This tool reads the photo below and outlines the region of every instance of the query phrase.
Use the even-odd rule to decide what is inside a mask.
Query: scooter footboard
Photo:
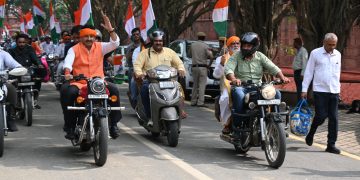
[[[161,109],[160,119],[165,120],[179,120],[179,116],[177,111],[175,107],[166,107]]]

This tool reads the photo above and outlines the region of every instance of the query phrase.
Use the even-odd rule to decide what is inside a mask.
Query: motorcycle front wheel
[[[271,167],[275,168],[279,168],[283,163],[285,158],[286,150],[286,139],[285,134],[284,127],[283,123],[277,123],[273,121],[269,121],[269,122],[266,127],[267,131],[265,143],[265,152],[266,158],[270,166]]]
[[[33,106],[32,97],[30,93],[25,93],[24,98],[24,109],[26,125],[29,126],[33,125],[32,124],[32,118]]]
[[[178,122],[176,121],[168,121],[168,131],[167,138],[169,146],[174,147],[176,147],[178,144],[179,133],[179,129]]]
[[[4,125],[5,127],[4,123],[5,119],[4,118],[4,114],[3,110],[0,110],[0,157],[4,156],[3,155],[4,147],[4,140],[5,132],[4,127],[5,129]]]
[[[108,140],[109,131],[108,126],[108,119],[106,118],[101,118],[99,122],[100,123],[99,126],[94,128],[95,132],[95,141],[93,145],[93,147],[95,163],[98,166],[103,166],[106,162],[107,158]]]

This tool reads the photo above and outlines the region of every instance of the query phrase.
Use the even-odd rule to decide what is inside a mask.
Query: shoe
[[[65,138],[69,140],[73,140],[75,137],[74,131],[73,130],[70,130],[66,131],[66,133]]]
[[[314,135],[313,135],[309,133],[306,137],[305,139],[306,143],[308,146],[312,146],[313,142]]]
[[[325,151],[330,153],[339,154],[342,152],[337,148],[336,149],[335,145],[328,145]]]
[[[208,106],[204,104],[200,105],[196,105],[199,107],[209,108],[208,107]]]
[[[39,103],[36,101],[34,101],[34,108],[37,109],[41,109],[41,106],[37,104]]]
[[[15,119],[11,120],[9,119],[7,123],[7,127],[9,132],[13,132],[18,131],[18,129],[15,123]]]
[[[222,133],[225,134],[230,134],[230,129],[226,126],[222,129]]]
[[[111,138],[115,139],[120,136],[120,131],[118,127],[117,126],[117,125],[113,126],[110,126],[110,134]]]

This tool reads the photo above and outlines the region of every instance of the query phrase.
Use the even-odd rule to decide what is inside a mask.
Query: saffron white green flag
[[[141,24],[140,28],[141,32],[141,35],[144,41],[148,40],[148,37],[157,27],[153,10],[151,0],[142,0],[142,9]]]
[[[37,25],[44,22],[44,21],[46,17],[45,13],[41,6],[41,5],[38,0],[33,0],[33,7],[34,21],[35,25]]]
[[[21,13],[20,18],[20,32],[26,33],[25,24],[24,17]]]
[[[132,34],[131,33],[132,29],[134,29],[136,25],[135,26],[135,21],[133,13],[132,4],[130,0],[129,3],[128,8],[127,10],[125,20],[125,30],[128,34],[130,38]]]
[[[4,0],[0,0],[0,27],[3,27],[4,25],[5,11],[5,5],[6,1]]]
[[[30,35],[32,36],[30,37],[36,37],[37,35],[37,31],[35,26],[33,17],[31,12],[27,12],[29,13],[26,13],[25,18],[26,23],[25,28],[27,29],[27,33]]]
[[[56,43],[58,42],[60,38],[60,33],[62,32],[57,32],[56,24],[59,24],[57,23],[56,23],[55,14],[53,10],[52,1],[50,1],[49,9],[50,17],[50,25],[51,37],[53,42]]]
[[[94,25],[93,18],[92,19],[92,14],[91,1],[89,0],[80,0],[79,11],[80,9],[81,14],[80,21],[80,25],[86,25],[84,24]]]
[[[217,32],[218,36],[222,36],[226,37],[227,33],[227,27],[228,9],[228,0],[218,0],[216,4],[215,5],[212,15],[215,31]]]

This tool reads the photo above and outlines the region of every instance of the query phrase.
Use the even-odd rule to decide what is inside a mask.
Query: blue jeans
[[[244,105],[244,101],[245,95],[249,92],[253,90],[254,89],[248,89],[241,87],[234,87],[236,88],[232,88],[231,94],[232,98],[233,108],[233,112],[241,114],[245,113],[243,105]],[[275,100],[276,99],[281,99],[281,94],[279,90],[276,90]]]
[[[149,82],[146,80],[144,80],[142,85],[140,93],[141,95],[142,103],[144,107],[145,112],[148,118],[151,118],[150,102],[149,91]]]

